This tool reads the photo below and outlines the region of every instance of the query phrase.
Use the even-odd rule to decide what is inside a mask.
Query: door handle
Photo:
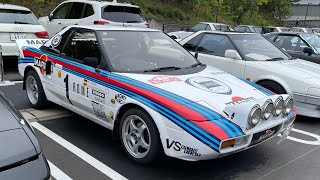
[[[77,23],[73,25],[78,25],[78,23]]]
[[[61,25],[61,23],[59,23],[57,24]]]

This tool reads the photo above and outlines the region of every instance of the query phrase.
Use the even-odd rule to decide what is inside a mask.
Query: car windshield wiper
[[[186,69],[194,68],[198,66],[202,66],[206,65],[200,62],[196,62],[198,63],[192,64],[192,65],[185,68]]]
[[[280,57],[276,57],[278,58],[274,58],[266,59],[266,61],[277,61],[284,60],[284,58]]]
[[[155,72],[168,71],[172,71],[182,69],[180,67],[170,66],[168,67],[164,67],[148,70],[143,71],[146,72]]]
[[[14,24],[30,24],[26,22],[14,21]]]

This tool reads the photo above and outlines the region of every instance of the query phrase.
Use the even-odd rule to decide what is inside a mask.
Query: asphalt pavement
[[[295,130],[290,134],[290,138],[277,145],[278,136],[262,144],[245,151],[229,156],[214,160],[195,162],[188,162],[172,158],[165,157],[160,161],[151,165],[145,166],[136,164],[128,159],[123,152],[119,141],[112,140],[111,131],[75,114],[71,114],[70,116],[52,119],[48,118],[44,121],[35,122],[34,127],[38,138],[49,161],[58,168],[58,173],[53,174],[54,179],[77,179],[81,180],[96,179],[110,179],[113,177],[120,177],[130,179],[185,179],[233,179],[240,180],[244,179],[249,180],[254,179],[275,180],[279,179],[284,180],[320,180],[320,120],[316,119],[299,116],[295,122]],[[13,103],[18,109],[22,110],[31,108],[25,93],[22,89],[22,83],[18,82],[9,86],[0,86],[0,89]],[[57,108],[53,104],[50,108]]]

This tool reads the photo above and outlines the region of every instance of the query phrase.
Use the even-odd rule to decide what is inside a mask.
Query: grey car
[[[43,153],[39,143],[36,138],[34,132],[29,124],[22,116],[13,106],[11,102],[7,100],[1,92],[0,93],[0,142],[1,146],[0,153],[0,179],[3,180],[9,179],[14,180],[28,179],[33,180],[46,180],[50,178],[50,169],[46,159]]]

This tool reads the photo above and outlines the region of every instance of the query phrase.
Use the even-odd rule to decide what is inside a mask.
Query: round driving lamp
[[[251,127],[252,127],[256,126],[259,122],[261,118],[262,112],[261,108],[257,105],[253,107],[249,114],[248,123]]]
[[[270,99],[266,101],[262,108],[263,112],[262,114],[262,118],[265,120],[268,120],[271,116],[274,111],[274,105],[272,101],[272,99],[271,101]]]
[[[285,101],[285,105],[284,114],[288,114],[292,111],[293,107],[293,99],[289,96]]]
[[[282,112],[283,114],[283,112],[285,108],[285,103],[282,97],[283,96],[279,96],[275,101],[274,105],[275,105],[274,115],[277,116],[279,116]]]

